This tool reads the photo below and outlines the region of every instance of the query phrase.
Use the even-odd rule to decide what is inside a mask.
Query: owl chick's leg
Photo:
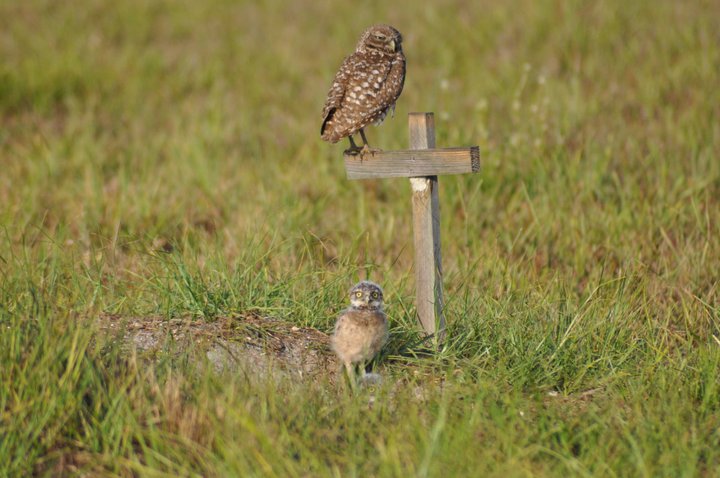
[[[362,127],[359,131],[361,135],[363,142],[363,146],[361,152],[361,153],[363,157],[367,154],[375,155],[377,153],[382,151],[379,149],[371,148],[369,144],[365,135],[364,130]]]
[[[356,387],[356,382],[355,369],[352,363],[350,362],[344,362],[344,366],[346,374],[350,384],[351,389],[354,391]]]
[[[373,373],[372,361],[369,361],[361,366],[362,374],[360,378],[360,382],[362,386],[379,385],[382,383],[382,379],[381,375],[377,373]]]

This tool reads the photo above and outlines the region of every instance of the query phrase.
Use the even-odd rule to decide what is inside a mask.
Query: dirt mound
[[[171,319],[156,317],[122,317],[111,315],[101,316],[99,320],[101,330],[121,341],[124,348],[135,350],[144,357],[152,358],[169,350],[193,350],[198,359],[203,356],[212,363],[217,372],[239,370],[265,377],[270,372],[275,376],[288,376],[295,379],[334,378],[339,370],[339,364],[329,346],[329,336],[315,329],[299,327],[281,320],[249,314],[215,319],[211,322],[191,317]]]

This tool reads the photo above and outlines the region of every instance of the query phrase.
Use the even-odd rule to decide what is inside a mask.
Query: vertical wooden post
[[[411,178],[415,257],[416,297],[416,306],[420,322],[426,334],[434,334],[438,343],[443,340],[445,331],[445,321],[443,309],[441,253],[440,244],[440,220],[439,215],[438,176],[427,177]],[[435,149],[434,113],[409,113],[410,150]]]

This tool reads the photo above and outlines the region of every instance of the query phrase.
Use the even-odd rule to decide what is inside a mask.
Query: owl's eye
[[[355,294],[356,299],[357,298],[361,298],[363,294],[361,291],[357,291]]]
[[[377,292],[372,292],[371,297],[374,299],[378,299],[378,295],[379,296]]]

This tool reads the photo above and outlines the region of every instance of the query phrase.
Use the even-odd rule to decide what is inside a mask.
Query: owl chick
[[[350,307],[342,312],[336,321],[334,333],[331,339],[331,346],[345,367],[351,382],[354,386],[354,364],[363,364],[373,358],[380,350],[386,342],[388,337],[387,317],[383,311],[383,292],[380,286],[370,281],[361,281],[350,289]]]
[[[371,123],[380,124],[390,110],[394,112],[395,103],[402,91],[405,79],[406,61],[402,49],[402,37],[399,31],[389,25],[374,25],[366,30],[362,35],[354,53],[345,58],[336,75],[327,97],[322,114],[321,138],[334,144],[343,138],[348,137],[350,142],[350,149],[346,152],[371,152],[363,127]],[[353,139],[353,135],[359,131],[363,141],[363,148],[358,148]]]

